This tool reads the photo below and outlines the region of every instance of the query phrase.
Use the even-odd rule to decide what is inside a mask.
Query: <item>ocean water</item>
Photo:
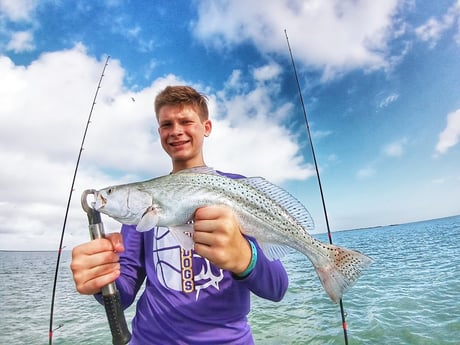
[[[333,243],[362,251],[376,260],[363,274],[354,287],[347,292],[343,300],[348,328],[348,344],[451,344],[460,345],[460,216],[406,224],[333,233]],[[284,299],[277,304],[254,297],[252,301],[252,310],[249,319],[257,344],[345,344],[339,306],[330,301],[326,295],[309,261],[300,254],[293,252],[283,259],[290,278],[290,287]],[[0,297],[2,313],[0,320],[0,345],[27,344],[48,344],[49,319],[52,287],[57,253],[52,252],[0,252]],[[79,295],[75,290],[70,271],[70,252],[63,252],[61,263],[55,303],[53,344],[111,344],[111,337],[104,309],[90,296]],[[124,312],[128,320],[134,315],[134,306]],[[327,243],[326,235],[320,235],[320,239]]]

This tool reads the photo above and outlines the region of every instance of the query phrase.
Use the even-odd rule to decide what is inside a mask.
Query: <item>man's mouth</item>
[[[190,141],[186,140],[184,141],[177,141],[169,143],[169,145],[175,147],[183,145],[188,143]]]

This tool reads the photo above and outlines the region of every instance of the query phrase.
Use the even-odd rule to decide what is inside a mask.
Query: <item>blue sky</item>
[[[0,0],[0,164],[0,249],[55,250],[58,244],[75,163],[94,94],[106,57],[110,58],[94,110],[76,182],[64,245],[68,249],[88,239],[86,218],[78,202],[83,190],[145,179],[168,173],[171,164],[159,145],[152,104],[156,94],[168,84],[189,84],[208,95],[214,128],[205,145],[206,163],[213,167],[250,176],[261,175],[287,189],[306,205],[314,218],[317,232],[325,232],[324,217],[308,139],[284,31],[288,33],[298,72],[321,176],[332,231],[408,222],[460,214],[460,1],[423,1],[407,0],[351,1],[281,0],[262,3],[256,0],[236,1],[66,1]],[[118,231],[118,224],[105,217],[107,231]]]

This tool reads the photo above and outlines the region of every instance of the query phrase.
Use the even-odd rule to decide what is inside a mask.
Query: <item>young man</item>
[[[146,280],[145,289],[138,302],[135,316],[132,322],[132,344],[254,344],[253,338],[247,320],[247,315],[250,309],[250,291],[265,299],[280,301],[287,290],[288,282],[287,274],[279,260],[271,261],[267,259],[254,239],[245,236],[232,210],[222,206],[212,206],[198,209],[195,214],[193,239],[195,243],[193,251],[186,251],[181,248],[167,228],[156,228],[143,233],[135,231],[135,226],[123,225],[120,234],[109,234],[106,239],[95,240],[73,248],[71,268],[77,289],[81,294],[98,294],[101,288],[111,282],[116,281],[124,309],[132,304],[139,289]],[[155,107],[162,147],[172,159],[172,174],[185,169],[204,166],[203,149],[204,138],[210,135],[213,126],[209,119],[206,97],[189,86],[169,86],[156,96]],[[240,175],[218,172],[230,178],[244,178]]]

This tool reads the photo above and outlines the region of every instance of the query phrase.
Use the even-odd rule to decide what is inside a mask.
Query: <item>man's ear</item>
[[[211,120],[206,120],[204,123],[205,130],[204,135],[206,137],[207,137],[211,134],[212,128],[212,124]]]

